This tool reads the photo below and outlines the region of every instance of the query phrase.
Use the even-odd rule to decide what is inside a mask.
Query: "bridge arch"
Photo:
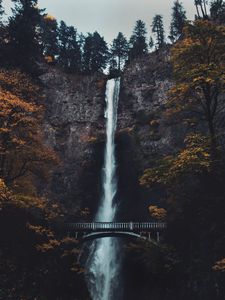
[[[150,235],[146,236],[136,233],[132,232],[120,231],[105,231],[100,232],[93,232],[85,234],[81,237],[80,241],[82,242],[89,241],[101,238],[113,237],[122,238],[126,237],[128,238],[139,239],[144,241],[148,241],[153,243],[156,244],[156,241],[152,240],[154,239],[151,239]]]

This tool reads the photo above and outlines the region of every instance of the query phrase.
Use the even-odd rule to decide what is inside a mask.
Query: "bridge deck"
[[[90,223],[70,223],[66,225],[69,230],[82,231],[133,231],[131,232],[139,231],[137,232],[144,231],[161,231],[166,229],[166,223],[160,222],[141,222],[143,223],[137,222],[94,222]]]

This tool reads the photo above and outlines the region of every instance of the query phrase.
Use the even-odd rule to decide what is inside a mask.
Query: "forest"
[[[134,69],[140,60],[150,64],[151,57],[158,57],[167,51],[172,83],[167,93],[166,100],[160,109],[160,117],[168,127],[183,128],[177,147],[165,152],[160,152],[153,157],[151,153],[147,154],[148,167],[143,167],[135,183],[148,199],[152,193],[157,196],[157,201],[146,207],[150,220],[167,223],[167,229],[161,242],[157,245],[138,241],[124,241],[124,273],[137,272],[124,281],[126,288],[131,290],[134,283],[147,295],[142,299],[162,300],[179,299],[208,300],[225,300],[225,132],[225,2],[221,0],[192,0],[197,12],[192,21],[187,19],[185,8],[181,1],[174,1],[171,11],[171,27],[165,29],[163,15],[157,14],[151,21],[151,36],[148,36],[148,26],[141,20],[137,20],[129,39],[120,31],[110,46],[99,32],[81,33],[75,27],[58,20],[39,7],[37,0],[12,0],[13,6],[11,15],[7,17],[1,0],[0,5],[0,300],[91,300],[85,279],[85,268],[80,259],[83,249],[76,238],[59,229],[59,224],[63,224],[72,218],[81,221],[91,220],[91,208],[75,199],[73,209],[63,200],[53,196],[49,191],[54,184],[56,170],[63,167],[62,155],[55,147],[46,142],[44,126],[48,117],[47,100],[41,76],[48,70],[73,78],[79,82],[97,76],[99,88],[104,90],[106,79],[124,76],[129,67]],[[147,121],[151,134],[155,136],[160,125],[157,118],[146,119],[141,115],[138,122],[142,124]],[[97,144],[95,137],[84,137],[84,143]],[[99,148],[104,138],[100,137]]]

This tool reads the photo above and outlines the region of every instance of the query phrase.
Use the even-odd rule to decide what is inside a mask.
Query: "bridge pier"
[[[160,240],[160,234],[161,233],[157,232],[157,241],[159,244]]]

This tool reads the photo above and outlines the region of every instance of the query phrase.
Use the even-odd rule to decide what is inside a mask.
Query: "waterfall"
[[[99,208],[94,221],[103,222],[110,222],[114,220],[116,213],[116,206],[114,202],[117,191],[116,169],[115,148],[115,134],[117,122],[117,111],[120,87],[120,79],[112,79],[107,82],[105,98],[106,104],[105,116],[106,120],[106,140],[102,181],[103,192]],[[90,247],[90,254],[86,266],[89,289],[93,300],[105,300],[120,299],[118,291],[115,299],[114,292],[118,287],[118,279],[120,262],[119,261],[119,244],[116,238],[111,238],[107,237],[96,240]]]

